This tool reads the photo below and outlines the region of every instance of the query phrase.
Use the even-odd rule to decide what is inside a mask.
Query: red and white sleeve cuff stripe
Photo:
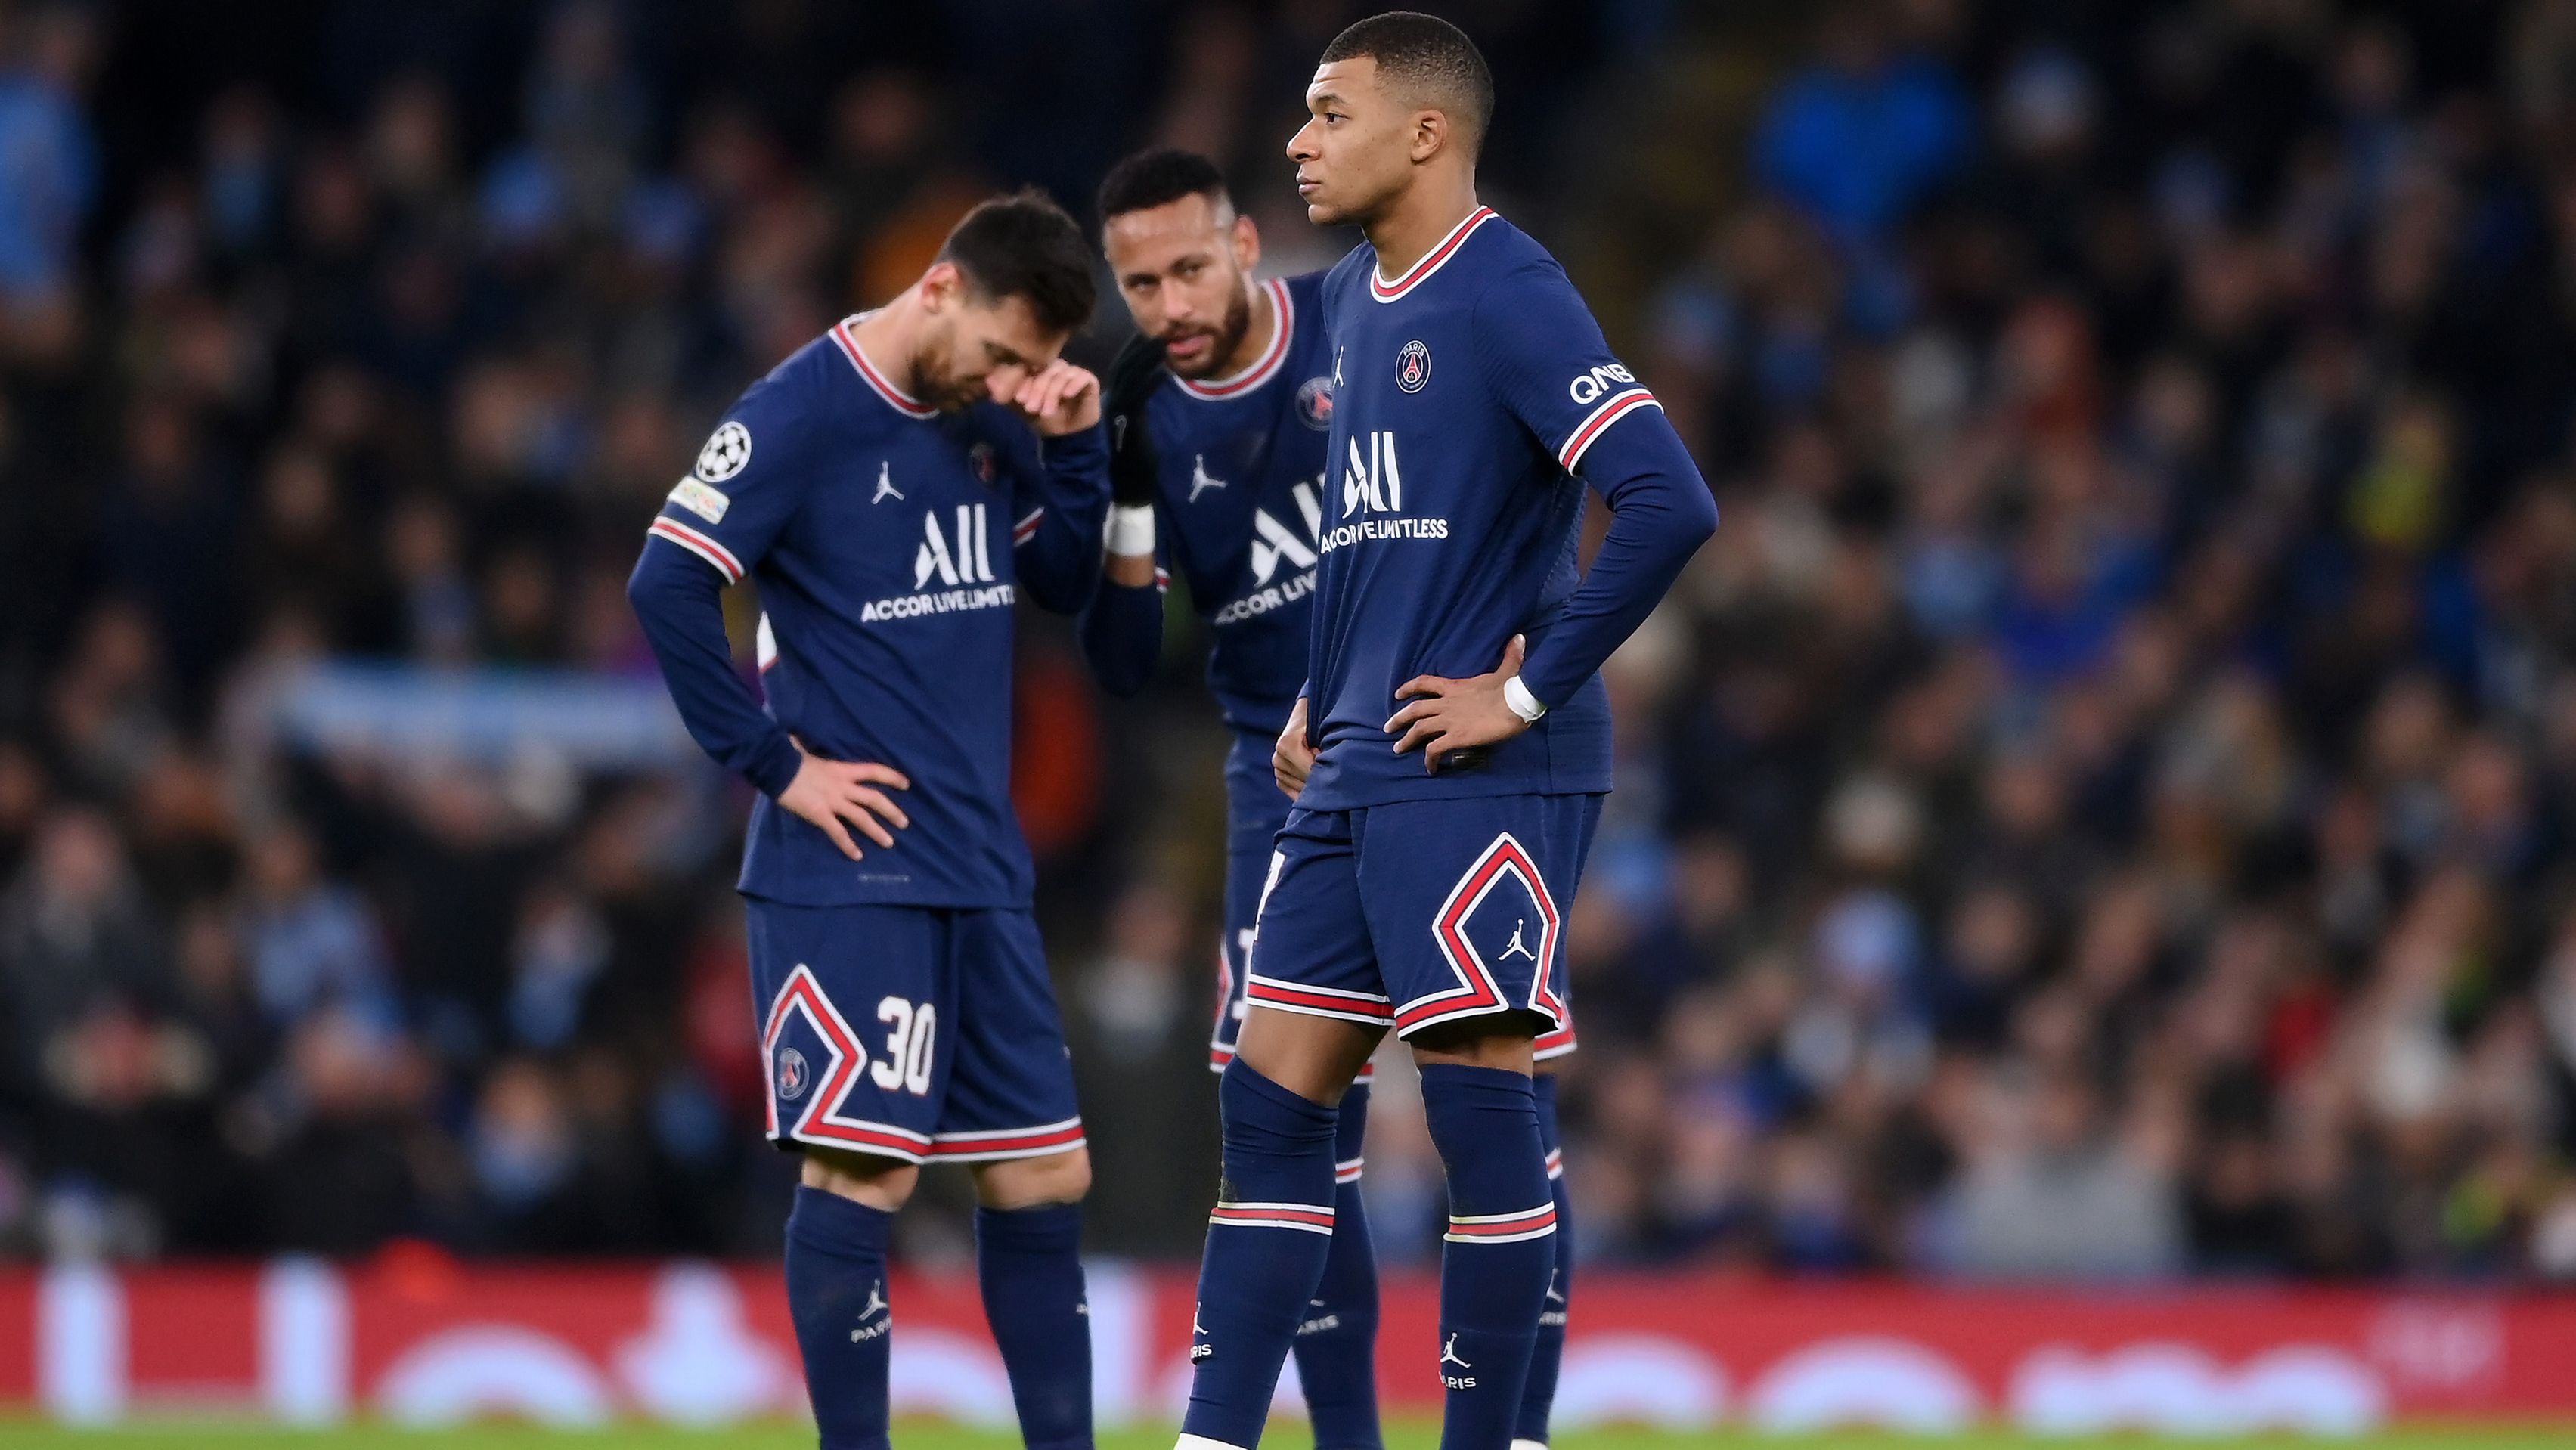
[[[1632,412],[1649,407],[1660,409],[1660,404],[1648,390],[1642,387],[1633,387],[1613,395],[1597,406],[1572,433],[1558,455],[1561,468],[1570,473],[1576,470],[1584,454],[1601,433],[1618,420]]]
[[[1545,1164],[1547,1177],[1552,1181],[1561,1178],[1563,1173],[1562,1156],[1562,1149],[1553,1149],[1546,1154]]]
[[[1531,1209],[1501,1215],[1451,1216],[1444,1238],[1450,1242],[1473,1243],[1503,1243],[1527,1240],[1552,1234],[1556,1231],[1556,1211],[1552,1201]]]
[[[1329,1235],[1333,1232],[1334,1210],[1331,1205],[1311,1205],[1271,1202],[1220,1203],[1210,1214],[1210,1226],[1233,1226],[1279,1228]]]
[[[1347,1184],[1359,1181],[1363,1174],[1364,1157],[1336,1163],[1336,1184]]]
[[[1018,520],[1013,527],[1013,541],[1015,545],[1026,542],[1034,535],[1045,512],[1045,508],[1041,506]]]
[[[723,574],[729,584],[741,582],[744,571],[738,559],[720,543],[711,537],[672,518],[660,516],[648,527],[648,537],[659,537],[674,543],[699,556]]]

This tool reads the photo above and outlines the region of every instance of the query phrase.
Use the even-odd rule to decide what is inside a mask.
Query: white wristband
[[[1155,512],[1151,504],[1131,505],[1115,505],[1110,509],[1104,535],[1105,553],[1114,557],[1152,556],[1156,545]]]
[[[1508,707],[1526,723],[1534,723],[1546,713],[1547,706],[1536,699],[1523,682],[1518,674],[1507,679],[1503,687],[1504,700]]]

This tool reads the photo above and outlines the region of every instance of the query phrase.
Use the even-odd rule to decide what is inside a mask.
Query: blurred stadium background
[[[1450,4],[1499,73],[1487,197],[1556,250],[1700,456],[1726,521],[1669,604],[1613,663],[1622,775],[1570,932],[1584,1045],[1564,1079],[1584,1281],[1565,1414],[1695,1424],[2357,1429],[2416,1419],[2575,1417],[2576,1057],[2576,0],[1986,0]],[[1036,182],[1079,210],[1117,154],[1162,139],[1221,159],[1281,272],[1323,265],[1352,242],[1303,223],[1279,157],[1316,52],[1362,5],[1168,0],[19,3],[0,4],[0,1408],[79,1423],[153,1414],[722,1420],[797,1410],[772,1264],[792,1176],[758,1141],[760,1083],[731,881],[744,798],[680,733],[621,594],[646,518],[730,396],[832,320],[906,285],[959,211],[992,186]],[[1218,731],[1179,610],[1165,678],[1138,702],[1097,695],[1060,620],[1026,617],[1016,781],[1100,1172],[1090,1214],[1105,1415],[1167,1416],[1214,1160],[1204,1038],[1219,869]],[[961,1183],[936,1183],[901,1224],[908,1408],[986,1422],[1004,1405],[973,1302]],[[1399,1072],[1383,1078],[1366,1183],[1391,1290],[1389,1398],[1418,1410],[1443,1186]],[[1077,354],[1102,360],[1125,328],[1113,303]]]

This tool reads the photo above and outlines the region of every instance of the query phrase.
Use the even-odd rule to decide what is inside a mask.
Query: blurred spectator
[[[94,24],[86,12],[66,3],[20,12],[0,32],[0,128],[0,178],[0,289],[12,309],[61,300],[75,281],[75,244],[101,189],[95,135],[82,103],[95,48]]]
[[[275,1021],[289,1025],[326,1010],[338,1009],[382,1020],[392,1019],[391,980],[378,927],[367,904],[354,890],[322,880],[312,838],[293,825],[278,825],[249,845],[246,868],[247,890],[241,925],[252,993],[262,1009]]]
[[[21,1065],[58,1064],[75,1073],[88,1068],[65,1043],[91,1025],[162,1011],[170,1002],[173,987],[165,945],[128,869],[124,848],[109,817],[95,808],[73,805],[59,808],[40,824],[28,863],[0,897],[0,954],[14,1035],[13,1061]]]
[[[1087,1217],[1090,1240],[1108,1252],[1155,1254],[1188,1237],[1205,1212],[1198,1205],[1215,1170],[1213,1093],[1198,1093],[1190,1072],[1207,1078],[1209,963],[1217,958],[1212,945],[1196,950],[1188,916],[1172,892],[1151,884],[1135,887],[1112,906],[1100,958],[1074,977],[1062,1003],[1086,1122],[1159,1121],[1170,1129],[1144,1134],[1099,1133],[1090,1145],[1095,1184]]]
[[[2069,1073],[2030,1083],[1994,1083],[1989,1118],[1948,1211],[1956,1216],[1953,1264],[1967,1272],[1986,1275],[2133,1278],[2171,1271],[2181,1265],[2182,1235],[2171,1189],[2099,1127],[2092,1086],[2079,1074]]]
[[[1948,68],[1932,57],[1900,50],[1880,6],[1864,0],[1841,0],[1827,9],[1820,24],[1819,62],[1787,78],[1770,101],[1756,145],[1763,179],[1814,215],[1837,240],[1856,247],[1869,247],[1962,165],[1972,136],[1968,102]]]

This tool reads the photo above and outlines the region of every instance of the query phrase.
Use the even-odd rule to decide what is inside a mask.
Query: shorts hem
[[[1337,1018],[1375,1026],[1388,1026],[1397,1015],[1383,995],[1309,986],[1250,974],[1247,979],[1246,1000],[1256,1005],[1312,1015]]]
[[[906,1133],[900,1139],[892,1136],[892,1130],[877,1129],[864,1137],[855,1136],[844,1138],[798,1129],[769,1135],[771,1141],[780,1146],[815,1147],[894,1159],[916,1165],[925,1162],[932,1149],[931,1141],[923,1139],[920,1147],[909,1146],[904,1140],[920,1136]]]
[[[1086,1147],[1087,1139],[1079,1117],[1050,1124],[1010,1129],[965,1131],[934,1134],[927,1153],[940,1162],[975,1162],[1047,1156]]]
[[[1382,1016],[1265,1000],[1257,997],[1250,999],[1253,1006],[1265,1009],[1347,1021],[1370,1027],[1383,1028],[1390,1025],[1390,1019]]]
[[[1396,1019],[1396,1029],[1399,1039],[1407,1039],[1421,1030],[1448,1022],[1483,1016],[1496,1016],[1514,1013],[1527,1013],[1545,1017],[1553,1023],[1556,1019],[1543,1008],[1514,1006],[1506,1002],[1499,1005],[1489,1001],[1466,1002],[1450,1009],[1426,1011],[1407,1020],[1404,1013],[1399,1012]],[[1535,1036],[1543,1037],[1557,1030],[1553,1027]],[[1420,1011],[1427,1003],[1410,1010]]]

